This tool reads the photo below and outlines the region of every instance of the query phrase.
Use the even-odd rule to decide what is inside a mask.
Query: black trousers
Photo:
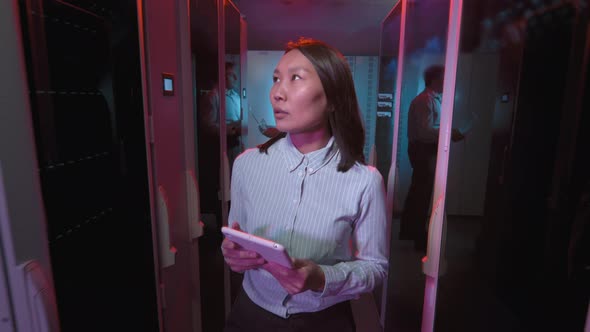
[[[303,313],[291,315],[286,319],[269,312],[252,302],[245,292],[241,290],[235,301],[225,327],[224,332],[311,332],[324,332],[328,331],[349,332],[354,332],[356,330],[351,308],[349,301],[342,302],[318,312]]]
[[[436,164],[437,150],[437,143],[431,143],[409,142],[408,153],[411,165],[413,169],[410,188],[406,198],[400,224],[400,239],[405,240],[414,240],[415,249],[426,250],[427,232],[425,228],[429,217],[429,207],[433,190]]]

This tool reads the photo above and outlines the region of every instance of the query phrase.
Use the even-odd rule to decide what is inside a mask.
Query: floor
[[[483,277],[478,274],[475,262],[476,239],[480,229],[479,218],[447,217],[447,237],[445,259],[447,268],[444,274],[440,277],[438,290],[435,328],[436,332],[443,331],[523,331],[516,319],[495,295]],[[421,259],[425,254],[414,251],[413,242],[398,240],[396,236],[399,231],[399,219],[394,219],[392,226],[393,230],[390,258],[391,266],[387,300],[388,306],[385,322],[385,331],[408,332],[420,331],[421,326],[425,279],[422,269]]]

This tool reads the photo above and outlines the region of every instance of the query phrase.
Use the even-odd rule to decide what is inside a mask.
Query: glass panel
[[[402,58],[401,75],[399,109],[397,147],[395,178],[395,187],[390,189],[394,200],[393,211],[389,284],[388,289],[385,331],[417,331],[421,328],[425,278],[422,269],[421,258],[425,255],[428,219],[430,215],[431,201],[437,156],[438,130],[443,83],[449,8],[449,0],[426,0],[418,2],[403,2],[406,11],[405,26],[401,28],[404,36]],[[384,55],[391,46],[389,45],[381,50]],[[384,45],[392,41],[384,41]]]
[[[397,80],[399,65],[399,44],[401,29],[401,3],[397,4],[386,18],[382,24],[381,46],[380,55],[379,88],[377,103],[377,114],[375,134],[375,140],[377,159],[376,166],[384,178],[386,184],[390,170],[391,162],[392,143],[394,136],[396,79]]]
[[[234,160],[243,150],[244,145],[242,139],[242,127],[241,123],[242,119],[241,96],[241,82],[240,73],[241,69],[240,58],[240,13],[231,2],[225,0],[225,59],[226,63],[225,68],[226,84],[225,88],[226,102],[226,123],[227,145],[227,153],[230,166],[230,171]]]
[[[375,143],[377,159],[375,165],[382,175],[385,183],[388,183],[388,177],[392,163],[392,142],[398,138],[394,136],[394,126],[397,121],[395,110],[395,102],[399,95],[396,95],[396,85],[399,73],[400,64],[399,59],[399,44],[401,31],[402,11],[402,5],[400,1],[392,10],[382,23],[380,57],[379,84],[377,100],[377,116],[375,122]],[[392,309],[394,292],[394,286],[389,282],[385,289],[389,291],[384,298],[379,294],[375,294],[377,299],[381,299],[382,305],[385,309],[385,316],[380,318],[385,327],[391,326],[393,317],[390,313]],[[392,275],[393,267],[390,259],[390,267],[389,274]],[[393,281],[393,278],[389,278],[388,281]]]
[[[222,223],[222,209],[220,197],[220,117],[218,83],[219,69],[218,54],[218,1],[214,0],[191,1],[191,43],[193,55],[196,117],[197,149],[197,177],[199,185],[201,219],[204,224],[204,235],[199,238],[200,277],[201,306],[203,311],[202,318],[202,331],[222,331],[225,318],[224,295],[224,263],[220,248],[222,238],[220,230]]]
[[[581,244],[584,238],[588,240],[588,232],[577,227],[588,220],[589,174],[575,166],[586,158],[590,140],[581,134],[588,131],[589,122],[580,121],[583,107],[574,101],[581,99],[584,90],[583,61],[586,40],[587,22],[576,29],[580,22],[576,7],[569,2],[551,3],[544,1],[522,3],[490,1],[465,1],[461,46],[458,64],[453,125],[464,130],[465,139],[451,146],[446,201],[447,226],[445,259],[446,270],[439,280],[435,331],[582,331],[588,303],[588,272],[583,272],[583,260],[588,258],[588,247]]]
[[[240,13],[236,7],[229,1],[225,1],[225,70],[226,120],[227,154],[230,170],[232,169],[234,160],[244,149],[245,138],[242,134],[242,127],[243,113],[241,99],[241,56],[241,35],[240,31],[241,27]],[[230,301],[232,304],[242,284],[243,275],[227,269],[229,274],[230,286]]]

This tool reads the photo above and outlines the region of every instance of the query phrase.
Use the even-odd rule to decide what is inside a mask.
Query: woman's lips
[[[289,113],[285,111],[280,109],[274,109],[274,115],[276,119],[281,119],[287,116],[288,114]]]

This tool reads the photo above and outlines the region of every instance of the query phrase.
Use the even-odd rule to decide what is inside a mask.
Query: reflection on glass
[[[401,16],[401,4],[398,4],[384,21],[382,27],[380,58],[379,90],[377,101],[377,114],[375,134],[375,143],[377,155],[377,159],[376,166],[382,175],[386,184],[388,179],[391,163],[392,144],[394,132],[394,121],[395,89],[399,64],[398,60]]]
[[[424,224],[428,219],[430,202],[433,191],[439,133],[442,95],[444,75],[444,67],[440,65],[432,65],[425,70],[423,76],[425,86],[423,91],[411,101],[407,118],[408,155],[412,171],[410,186],[406,198],[400,224],[399,239],[404,240],[412,240],[414,244],[414,250],[426,252],[427,232]]]
[[[224,1],[225,23],[225,112],[226,138],[226,150],[228,165],[228,175],[232,169],[235,158],[244,150],[245,134],[246,130],[242,130],[243,126],[244,113],[241,100],[241,77],[240,73],[241,65],[241,14],[231,1]],[[242,275],[234,272],[228,269],[230,285],[230,295],[228,298],[232,304],[240,288],[242,281]],[[225,199],[229,200],[229,196]]]
[[[226,116],[227,148],[230,165],[232,165],[235,158],[243,149],[243,145],[241,142],[241,122],[242,118],[241,99],[239,95],[240,86],[238,78],[237,68],[237,64],[230,62],[226,62],[225,66],[226,86],[225,96],[226,102]]]
[[[399,65],[399,42],[401,29],[401,3],[398,3],[392,10],[382,23],[381,39],[379,81],[379,88],[377,98],[377,117],[375,123],[375,144],[377,156],[376,167],[383,177],[385,184],[392,181],[388,178],[392,160],[392,145],[395,144],[394,129],[395,122],[399,120],[395,119],[395,109],[396,87]],[[381,321],[385,329],[391,326],[393,317],[391,313],[395,305],[395,296],[394,291],[396,286],[392,286],[393,276],[395,272],[393,257],[391,250],[390,255],[388,284],[384,286],[387,293],[382,294],[375,294],[375,298],[381,303]]]
[[[240,27],[240,14],[236,7],[229,1],[225,1],[225,82],[225,105],[226,109],[225,116],[227,143],[227,155],[229,162],[230,170],[234,160],[243,150],[244,146],[242,135],[242,124],[243,114],[240,91],[241,91],[240,62],[241,58]]]
[[[200,290],[201,294],[202,326],[202,331],[222,331],[225,319],[224,294],[224,277],[223,258],[219,249],[221,244],[222,238],[220,230],[222,223],[222,207],[220,197],[220,121],[218,83],[219,72],[218,49],[218,0],[204,0],[196,2],[191,2],[191,47],[193,55],[194,84],[195,88],[196,137],[197,175],[199,190],[201,219],[204,224],[204,234],[199,239]]]
[[[418,3],[404,1],[397,7],[406,6],[405,26],[401,26],[401,9],[392,13],[383,24],[382,57],[380,92],[385,100],[392,92],[393,106],[399,105],[395,126],[397,134],[396,149],[396,170],[391,173],[395,178],[394,193],[389,196],[394,198],[390,260],[390,269],[385,316],[385,331],[419,331],[421,326],[425,281],[420,258],[425,254],[427,227],[430,210],[437,153],[442,88],[446,47],[445,42],[447,34],[449,7],[449,0],[429,0]],[[395,36],[401,35],[403,29],[404,34],[402,59],[398,58]],[[397,83],[397,73],[401,70],[401,81]],[[395,101],[397,88],[399,100]]]

